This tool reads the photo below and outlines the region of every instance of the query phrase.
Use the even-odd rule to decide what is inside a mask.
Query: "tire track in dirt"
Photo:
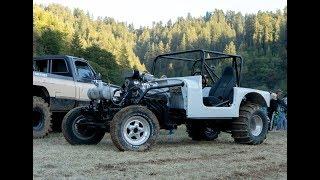
[[[232,173],[232,175],[223,177],[222,179],[241,179],[251,177],[249,178],[256,179],[263,179],[267,176],[273,174],[275,174],[281,172],[287,172],[287,162],[276,165],[270,165],[263,168],[254,168],[250,170],[247,172],[241,172],[237,171]]]
[[[95,170],[114,170],[125,171],[122,169],[126,169],[123,167],[135,166],[147,164],[151,164],[162,165],[173,163],[182,163],[191,162],[197,160],[204,161],[221,159],[226,158],[230,156],[230,154],[226,153],[222,154],[206,155],[202,155],[199,157],[194,157],[186,158],[182,157],[178,158],[171,158],[159,159],[144,161],[131,161],[113,164],[104,164],[100,163],[95,166]],[[232,153],[239,154],[244,154],[249,152],[242,150],[235,152]]]
[[[213,155],[205,155],[198,157],[191,158],[193,157],[187,158],[182,157],[180,158],[172,158],[160,159],[144,161],[130,161],[121,163],[111,164],[104,164],[100,163],[95,166],[95,169],[98,170],[115,170],[124,171],[122,170],[126,168],[125,167],[141,165],[148,164],[152,164],[161,165],[173,163],[182,163],[189,162],[197,160],[209,160],[226,158],[230,154],[217,154]],[[234,152],[237,153],[243,153],[243,151],[238,151],[240,152]]]

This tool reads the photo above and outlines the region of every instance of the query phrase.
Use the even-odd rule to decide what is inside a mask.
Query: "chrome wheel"
[[[149,139],[151,130],[150,126],[148,122],[144,117],[140,116],[132,116],[125,121],[122,132],[123,132],[123,135],[126,141],[132,145],[136,145],[137,146],[141,145],[147,141]]]
[[[256,115],[253,115],[251,119],[250,124],[251,134],[254,136],[259,136],[261,134],[263,126],[263,122],[260,116]]]

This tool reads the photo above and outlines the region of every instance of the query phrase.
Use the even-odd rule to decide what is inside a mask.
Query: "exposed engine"
[[[159,84],[156,82],[152,82],[157,79],[152,75],[148,73],[140,73],[140,72],[136,70],[126,76],[124,84],[120,87],[117,88],[104,83],[101,81],[93,81],[96,86],[96,87],[89,89],[87,93],[88,97],[92,100],[110,100],[116,105],[122,105],[125,101],[129,101],[136,98],[140,95],[147,89],[154,86],[156,86]],[[150,93],[154,93],[154,90],[147,92]]]
[[[161,128],[168,129],[174,129],[178,124],[182,124],[184,122],[185,112],[177,109],[176,108],[184,109],[176,105],[179,102],[184,101],[176,98],[178,97],[182,98],[181,89],[176,90],[173,86],[181,85],[183,84],[176,84],[168,85],[166,80],[163,81],[156,78],[152,75],[148,73],[141,73],[138,71],[133,71],[132,73],[127,75],[125,78],[124,84],[120,87],[114,87],[108,84],[106,84],[100,81],[94,81],[96,87],[89,89],[87,94],[90,99],[97,102],[102,102],[99,104],[105,104],[106,109],[108,109],[106,117],[111,114],[112,108],[114,108],[117,113],[117,108],[121,108],[135,104],[143,105],[147,107],[155,114],[158,119],[164,119],[160,123]],[[171,106],[174,109],[169,110]],[[176,94],[175,91],[179,91]],[[169,95],[172,93],[172,97]],[[172,102],[172,105],[169,103]],[[109,118],[113,116],[111,115]]]
[[[88,97],[92,100],[111,100],[114,94],[114,89],[112,88],[108,85],[103,85],[105,84],[101,81],[96,81],[94,82],[96,86],[96,87],[89,89],[87,93]]]

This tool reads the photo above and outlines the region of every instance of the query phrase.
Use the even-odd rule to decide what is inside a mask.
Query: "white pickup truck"
[[[87,90],[95,86],[92,82],[92,80],[101,78],[99,74],[94,71],[94,70],[85,59],[71,56],[59,55],[52,55],[50,56],[35,57],[33,60],[33,130],[33,137],[38,138],[46,136],[52,129],[52,121],[54,120],[56,124],[61,124],[62,118],[67,112],[75,107],[89,104],[90,100],[87,95]],[[111,85],[116,88],[118,86]],[[53,118],[57,116],[57,119]]]

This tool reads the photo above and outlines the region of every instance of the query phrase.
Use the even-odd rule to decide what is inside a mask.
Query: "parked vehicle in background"
[[[66,55],[51,55],[49,56],[34,57],[33,62],[33,137],[38,138],[46,136],[52,129],[52,123],[55,123],[57,128],[61,127],[61,122],[65,114],[70,110],[76,107],[89,104],[90,100],[87,95],[88,89],[95,87],[91,80],[101,79],[100,74],[96,73],[94,70],[85,59]]]

